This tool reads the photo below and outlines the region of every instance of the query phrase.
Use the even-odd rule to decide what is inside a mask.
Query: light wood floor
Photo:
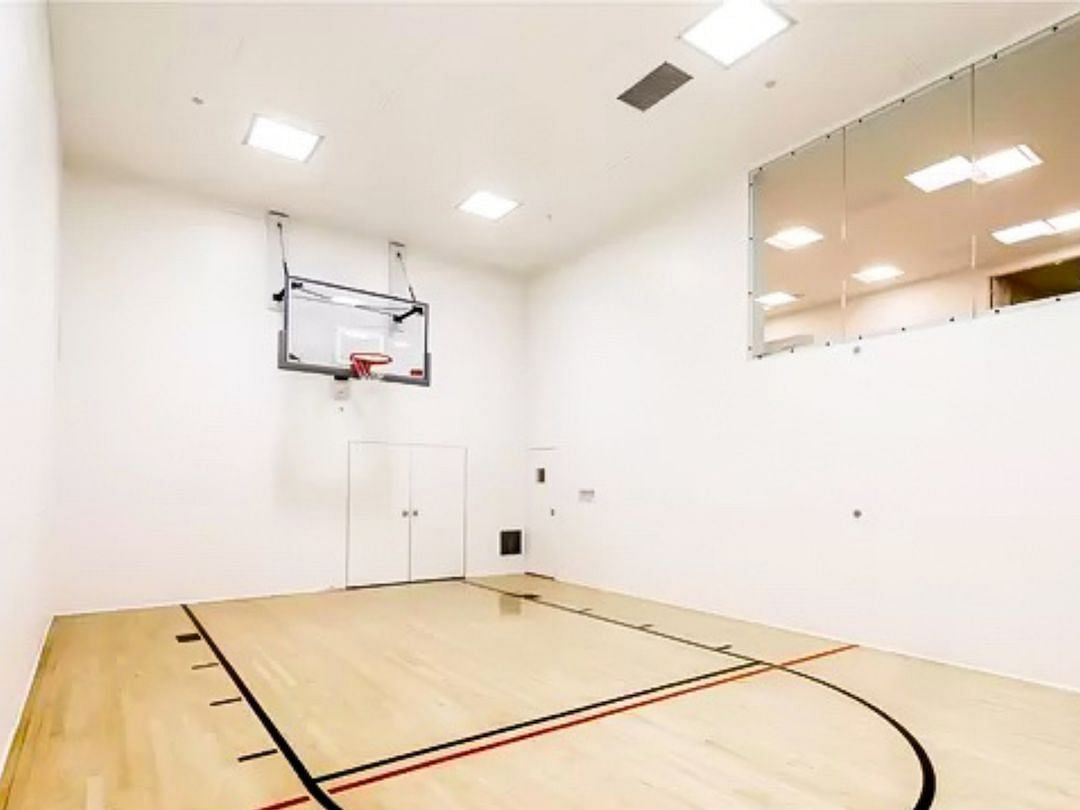
[[[925,749],[933,768],[934,807],[946,810],[1076,810],[1080,805],[1080,695],[534,577],[494,577],[470,583],[448,582],[194,605],[191,610],[208,637],[179,642],[197,629],[182,607],[58,618],[54,623],[24,719],[0,784],[0,810],[283,810],[287,807],[412,808],[787,808],[926,809],[928,776],[916,748]]]

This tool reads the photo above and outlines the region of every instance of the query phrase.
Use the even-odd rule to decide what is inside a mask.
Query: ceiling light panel
[[[682,39],[728,67],[792,25],[792,21],[761,0],[725,0],[722,4],[682,35]]]
[[[1006,245],[1010,245],[1040,237],[1054,234],[1055,230],[1050,223],[1044,220],[1037,220],[998,230],[992,233],[993,238]]]
[[[303,162],[308,160],[322,139],[322,136],[255,114],[244,143],[279,156]]]
[[[966,181],[972,178],[974,170],[972,164],[967,158],[960,156],[954,156],[942,161],[931,165],[910,174],[906,175],[905,179],[923,191],[929,193]]]
[[[1080,209],[1072,212],[1047,219],[1048,223],[1056,233],[1064,233],[1080,229]]]
[[[903,271],[893,265],[881,264],[870,266],[852,274],[852,277],[865,284],[879,283],[897,278],[903,275]]]
[[[488,191],[481,190],[474,193],[457,207],[461,210],[490,220],[499,220],[518,207],[519,203]]]
[[[788,251],[803,247],[825,239],[822,234],[806,226],[795,226],[780,231],[765,239],[766,243],[777,248]]]
[[[783,305],[792,303],[798,300],[798,296],[792,294],[784,291],[775,291],[756,297],[755,301],[767,309],[771,309]]]
[[[986,183],[1016,174],[1039,165],[1044,161],[1027,145],[1017,145],[985,156],[975,160],[975,167],[972,178],[976,183]]]

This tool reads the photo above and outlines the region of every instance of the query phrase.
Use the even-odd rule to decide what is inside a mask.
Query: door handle
[[[415,517],[416,517],[419,515],[419,511],[414,509],[412,512],[412,516]]]
[[[401,517],[405,518],[409,517],[409,511],[406,509],[401,511]]]

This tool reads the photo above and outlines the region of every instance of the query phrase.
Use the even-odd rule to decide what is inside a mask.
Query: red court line
[[[328,789],[328,794],[337,794],[420,770],[574,727],[639,708],[752,677],[782,668],[789,667],[845,652],[858,647],[854,644],[847,644],[777,663],[764,663],[757,667],[731,675],[697,684],[566,721],[436,757],[340,784]],[[309,796],[299,796],[277,803],[257,808],[257,810],[282,810],[308,801]]]
[[[259,808],[259,810],[281,810],[301,804],[305,803],[310,800],[309,796],[305,795],[303,796],[299,796],[284,800]]]
[[[492,742],[444,755],[341,784],[328,789],[328,793],[335,794],[441,764],[574,727],[639,708],[759,675],[783,667],[789,667],[854,649],[858,645],[844,645],[775,664],[763,664],[758,668],[743,671],[739,673],[626,704],[593,714],[575,718],[553,725],[533,730]]]

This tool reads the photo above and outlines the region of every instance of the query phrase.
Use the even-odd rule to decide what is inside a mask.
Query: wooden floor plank
[[[208,658],[204,643],[178,643],[175,636],[193,629],[180,608],[166,608],[56,618],[48,636],[48,655],[26,713],[26,731],[9,762],[8,789],[0,794],[1,810],[67,810],[147,808],[251,808],[297,790],[298,782],[290,769],[278,760],[238,763],[237,755],[267,747],[266,733],[249,712],[210,708],[209,702],[234,691],[220,669],[192,670],[192,665]]]
[[[456,582],[195,605],[203,625],[314,775],[697,675],[742,661],[697,647],[726,644],[753,657],[782,661],[836,649],[835,642],[567,584],[530,577],[497,577],[478,584],[538,596],[562,609]],[[880,717],[842,694],[786,672],[755,667],[680,688],[658,689],[633,705],[625,701],[403,761],[411,766],[451,752],[460,756],[342,791],[357,774],[323,781],[342,810],[366,808],[676,808],[909,810],[920,789],[920,768],[905,740]],[[0,810],[251,810],[271,806],[315,807],[280,752],[257,756],[276,747],[245,701],[220,703],[236,696],[236,688],[203,639],[181,643],[176,638],[195,629],[179,607],[59,618],[52,628],[19,736],[0,784]],[[797,664],[798,669],[860,694],[902,721],[930,752],[938,774],[937,810],[1073,810],[1080,805],[1080,695],[860,648]],[[362,773],[376,778],[402,769],[397,763]]]
[[[314,775],[322,774],[503,726],[729,665],[706,652],[680,646],[454,582],[267,600],[253,600],[198,607],[198,615]]]

